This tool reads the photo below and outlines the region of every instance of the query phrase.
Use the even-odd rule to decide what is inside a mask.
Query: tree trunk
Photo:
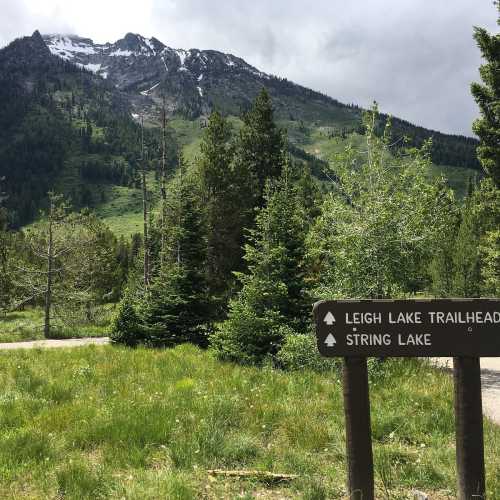
[[[144,166],[142,172],[142,184],[143,206],[143,227],[144,249],[144,282],[145,286],[149,285],[150,264],[149,259],[149,242],[148,219],[147,194],[146,174]]]
[[[46,284],[45,303],[44,326],[44,337],[47,338],[50,336],[50,317],[52,301],[52,285],[53,263],[53,226],[52,228],[53,220],[53,206],[51,201],[51,207],[49,217],[48,242],[47,253],[47,267]]]
[[[148,220],[147,192],[146,171],[146,161],[144,151],[143,119],[141,119],[141,139],[142,181],[143,212],[143,229],[144,251],[144,260],[143,264],[144,268],[144,274],[143,278],[145,287],[149,286],[150,276],[150,266]]]
[[[162,154],[160,187],[161,195],[161,248],[160,261],[163,265],[166,249],[166,200],[167,196],[166,195],[166,114],[165,97],[163,97],[162,114]]]

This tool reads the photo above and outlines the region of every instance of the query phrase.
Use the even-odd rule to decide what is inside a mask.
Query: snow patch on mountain
[[[165,60],[164,56],[162,54],[161,58],[162,60],[166,71],[168,72],[168,67]]]
[[[127,57],[132,55],[133,53],[132,51],[128,50],[117,49],[110,53],[109,56],[120,57]]]
[[[150,92],[160,85],[161,82],[158,82],[150,88],[148,90],[142,91],[140,93],[145,96],[149,95]]]
[[[94,73],[96,73],[100,72],[102,66],[101,64],[97,64],[87,63],[89,64],[76,63],[76,65],[82,68],[90,71]]]
[[[88,55],[96,53],[94,47],[84,42],[80,42],[75,38],[73,39],[67,36],[56,36],[52,35],[46,42],[46,44],[52,53],[64,59],[69,60],[76,54],[84,54]]]
[[[186,58],[188,57],[189,53],[189,52],[183,49],[178,49],[174,52],[176,52],[180,59],[181,67],[184,67]]]

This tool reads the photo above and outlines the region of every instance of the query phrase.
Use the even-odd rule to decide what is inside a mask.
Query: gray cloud
[[[254,0],[250,2],[226,0],[144,0],[141,4],[131,0],[89,0],[85,2],[56,0],[16,0],[0,0],[2,15],[0,22],[0,43],[29,32],[38,27],[43,31],[70,31],[102,41],[112,41],[130,31],[156,37],[172,47],[215,49],[233,53],[265,71],[279,75],[328,94],[344,102],[352,102],[367,106],[376,98],[382,110],[418,124],[447,132],[471,134],[471,121],[477,116],[477,108],[469,93],[470,81],[477,80],[480,54],[472,38],[473,24],[496,30],[496,12],[491,0],[432,0],[362,0],[317,0],[312,3],[301,0]]]

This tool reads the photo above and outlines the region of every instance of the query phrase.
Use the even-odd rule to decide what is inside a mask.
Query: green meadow
[[[322,499],[345,498],[345,436],[340,372],[334,364],[327,373],[285,372],[270,367],[254,368],[218,362],[208,353],[186,344],[170,350],[127,349],[113,346],[55,350],[0,352],[0,382],[3,388],[0,400],[0,499],[231,499],[237,498],[294,499]],[[424,491],[434,499],[455,498],[455,450],[451,376],[414,359],[383,362],[370,361],[371,395],[377,498],[409,499],[414,488]],[[485,438],[489,498],[500,498],[500,429],[486,421]],[[288,483],[267,482],[257,475],[248,478],[215,476],[208,472],[212,469],[258,471],[295,474],[299,477]]]

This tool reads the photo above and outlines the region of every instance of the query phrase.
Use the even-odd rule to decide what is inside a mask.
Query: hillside
[[[318,176],[333,153],[351,140],[359,143],[361,108],[342,104],[334,99],[291,82],[262,72],[235,56],[211,50],[173,49],[154,38],[149,39],[130,33],[114,43],[96,44],[90,39],[66,35],[41,35],[36,31],[33,35],[16,40],[0,51],[0,101],[3,111],[0,121],[0,178],[5,175],[13,226],[23,225],[33,219],[45,202],[46,193],[52,189],[69,195],[76,207],[92,206],[122,234],[130,234],[138,227],[140,214],[137,205],[136,172],[140,155],[140,135],[139,116],[143,114],[146,125],[146,145],[151,166],[154,171],[159,155],[158,126],[163,97],[170,118],[168,149],[169,169],[173,172],[177,148],[182,147],[188,159],[196,157],[207,114],[216,109],[229,116],[235,130],[240,126],[242,113],[248,109],[259,90],[265,86],[271,94],[278,122],[288,133],[292,155],[310,165]],[[410,137],[410,144],[419,145],[430,136],[434,139],[432,152],[437,174],[443,173],[452,180],[450,184],[462,195],[470,177],[477,175],[478,165],[475,156],[476,141],[470,138],[440,134],[395,118],[393,122],[393,139],[400,144],[404,135]],[[127,219],[130,209],[131,221]]]
[[[91,39],[68,35],[47,35],[43,38],[52,53],[91,71],[106,79],[126,95],[135,114],[145,114],[153,120],[160,115],[158,108],[165,96],[168,111],[173,115],[179,115],[191,119],[206,115],[216,109],[228,115],[237,116],[248,109],[262,87],[266,87],[272,97],[277,119],[300,123],[304,122],[314,127],[329,127],[344,135],[359,129],[362,109],[354,105],[345,105],[330,97],[287,80],[263,72],[236,56],[212,50],[187,49],[173,49],[155,38],[146,38],[138,34],[129,33],[115,43],[95,44]],[[429,136],[433,138],[433,159],[435,163],[471,168],[479,168],[475,155],[476,140],[466,137],[449,135],[417,126],[399,118],[393,118],[393,136],[398,139],[404,135],[412,139],[415,145],[421,145]]]

